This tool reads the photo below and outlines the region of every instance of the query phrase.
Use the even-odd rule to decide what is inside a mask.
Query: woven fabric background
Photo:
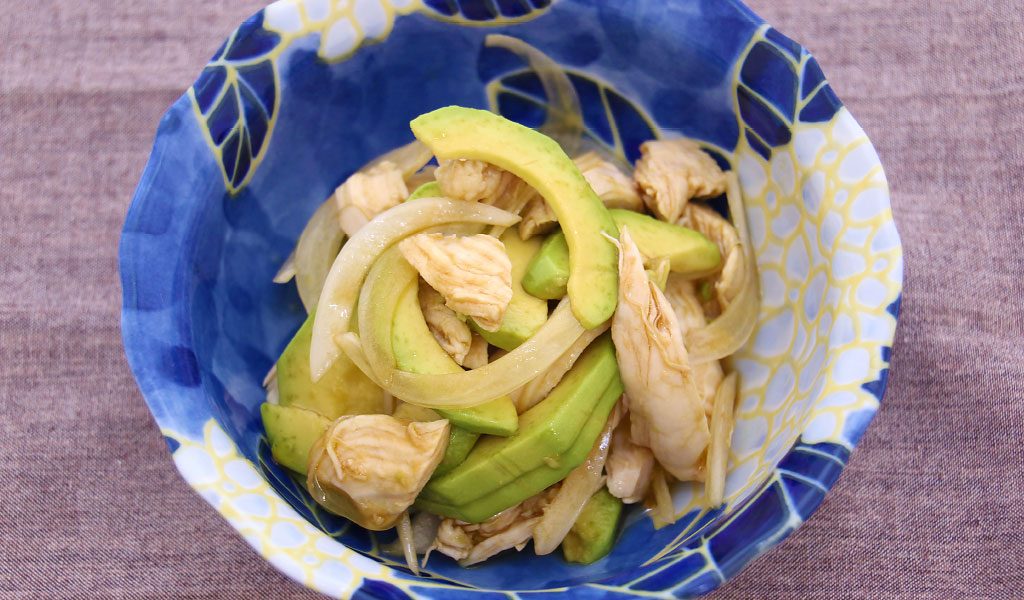
[[[807,525],[717,593],[714,598],[1021,598],[1024,594],[1024,138],[1024,12],[1019,0],[859,0],[751,0],[755,11],[815,52],[835,88],[873,139],[887,169],[906,257],[906,288],[886,401],[834,490]],[[314,597],[266,564],[179,478],[127,367],[121,347],[116,249],[120,227],[162,112],[185,89],[229,30],[261,5],[260,0],[2,0],[0,9],[0,597]]]

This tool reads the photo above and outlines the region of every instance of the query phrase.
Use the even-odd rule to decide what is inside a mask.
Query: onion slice
[[[405,560],[408,567],[413,573],[418,576],[419,572],[413,528],[408,511],[404,511],[397,525],[398,540],[400,543]]]
[[[321,294],[325,280],[334,260],[343,244],[345,235],[340,226],[337,204],[332,195],[316,210],[308,222],[299,238],[294,252],[295,262],[295,279],[300,298],[308,313],[313,309]]]
[[[558,142],[566,153],[572,156],[578,151],[584,128],[580,102],[572,83],[559,64],[536,48],[516,38],[500,34],[490,34],[485,37],[485,46],[503,48],[515,54],[527,62],[537,75],[547,99],[547,118],[538,130]]]
[[[293,250],[279,268],[272,281],[277,284],[285,284],[292,280],[295,276],[295,251]]]
[[[611,320],[594,329],[588,330],[554,362],[537,377],[533,379],[511,394],[512,399],[520,415],[534,406],[546,397],[572,367],[576,361],[593,341],[610,328]]]
[[[744,279],[739,293],[720,316],[703,328],[691,330],[687,335],[685,342],[691,364],[699,364],[720,359],[735,353],[746,343],[756,326],[760,308],[759,276],[747,225],[746,216],[741,190],[735,173],[730,172],[726,174],[728,179],[727,196],[728,204],[732,219],[740,238],[740,248],[744,253]]]
[[[651,510],[651,516],[656,530],[667,525],[673,524],[676,520],[675,510],[665,470],[659,464],[652,478],[651,490],[654,501],[654,506]]]
[[[732,433],[734,422],[734,412],[737,390],[737,374],[733,371],[720,383],[715,395],[710,422],[711,435],[707,455],[707,476],[705,486],[706,505],[711,508],[721,505],[724,498],[724,488]]]
[[[606,479],[602,473],[609,449],[613,430],[618,423],[619,410],[616,410],[609,419],[604,430],[598,439],[584,463],[574,469],[562,482],[561,486],[542,516],[533,533],[534,549],[537,556],[552,553],[562,542],[571,529],[590,498],[604,486]]]
[[[393,163],[402,173],[403,179],[407,180],[412,177],[432,158],[433,154],[429,148],[420,141],[415,140],[379,156],[360,168],[359,172],[365,172],[386,161]]]
[[[396,370],[393,354],[377,344],[362,344],[354,342],[353,335],[343,336],[342,345],[355,364],[369,366],[368,375],[376,379],[379,385],[390,393],[406,402],[429,408],[467,408],[480,405],[510,393],[535,377],[550,366],[584,334],[585,330],[573,315],[568,301],[564,299],[545,324],[535,335],[515,349],[494,362],[470,371],[444,374],[418,374]],[[379,339],[391,339],[391,322],[374,324],[380,329],[373,334]]]
[[[479,203],[458,201],[441,198],[423,198],[396,206],[375,217],[345,244],[335,259],[324,283],[313,325],[310,362],[312,379],[317,382],[340,354],[340,337],[349,332],[353,311],[363,282],[369,270],[380,254],[405,237],[431,227],[454,223],[468,222],[481,224],[510,226],[519,221],[518,217],[494,207]],[[402,394],[393,394],[404,400]]]

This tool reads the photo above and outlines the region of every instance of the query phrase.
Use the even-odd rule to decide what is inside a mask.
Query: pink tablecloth
[[[950,2],[941,0],[755,0],[754,9],[815,52],[834,86],[874,141],[891,177],[895,213],[906,251],[906,287],[887,400],[833,492],[806,526],[719,592],[716,598],[1024,598],[1024,139],[1024,11],[1019,0]],[[260,6],[260,0],[107,1],[5,0],[0,8],[0,525],[0,597],[107,596],[136,597],[314,597],[262,561],[177,475],[126,366],[120,344],[116,241],[129,198],[144,165],[159,116],[190,82],[230,28]]]

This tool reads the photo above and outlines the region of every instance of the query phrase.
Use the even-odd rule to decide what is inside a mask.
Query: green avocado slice
[[[586,504],[562,544],[563,555],[568,562],[590,564],[607,555],[611,550],[615,540],[618,524],[623,508],[623,502],[614,496],[605,488],[601,488]]]
[[[421,185],[414,190],[406,200],[406,202],[422,198],[431,197],[443,197],[439,184],[435,181],[430,181]]]
[[[418,281],[413,270],[411,283],[402,294],[393,316],[392,335],[392,347],[398,368],[408,372],[434,374],[455,373],[463,370],[440,346],[429,331],[420,308],[418,298]],[[477,433],[486,433],[499,436],[508,436],[516,431],[519,419],[511,399],[505,396],[472,408],[462,409],[438,410],[438,414],[450,420],[455,426]]]
[[[721,257],[717,246],[700,233],[685,227],[661,221],[647,215],[623,209],[610,209],[610,213],[619,228],[627,227],[638,248],[645,257],[668,257],[670,261],[670,270],[688,277],[697,277],[713,272],[720,265]],[[530,294],[543,299],[560,299],[567,291],[567,282],[571,273],[568,244],[564,235],[560,230],[546,237],[541,249],[531,262],[523,279],[523,286]]]
[[[535,334],[544,324],[549,316],[547,302],[526,292],[522,285],[522,280],[530,262],[540,249],[541,243],[539,239],[521,240],[516,229],[509,229],[500,238],[510,259],[512,266],[512,282],[513,294],[503,319],[498,330],[493,332],[483,330],[470,318],[470,324],[474,331],[478,332],[488,343],[508,351],[513,350]]]
[[[559,230],[549,235],[544,241],[539,251],[529,264],[522,280],[522,285],[525,291],[539,299],[550,300],[559,299],[566,295],[569,276],[569,249],[564,234]]]
[[[603,235],[617,236],[617,229],[608,211],[572,161],[554,140],[536,131],[487,111],[449,105],[418,117],[410,123],[414,135],[431,149],[439,159],[476,159],[498,166],[521,178],[542,196],[555,213],[566,237],[571,266],[567,288],[573,312],[584,328],[595,328],[611,317],[616,307],[618,279],[616,247]]]
[[[382,413],[385,407],[383,391],[342,353],[319,381],[313,382],[310,375],[309,362],[312,327],[315,314],[314,308],[278,359],[276,374],[280,405],[312,410],[332,421],[343,415]]]
[[[465,503],[439,501],[427,488],[416,501],[417,506],[434,513],[473,523],[479,523],[508,508],[514,506],[565,478],[571,471],[584,461],[604,428],[609,414],[624,390],[617,376],[603,392],[597,404],[568,451],[558,456],[546,457],[541,465],[479,498]]]
[[[259,407],[274,461],[293,471],[306,474],[309,451],[330,425],[332,421],[312,411],[301,408],[264,403]]]
[[[505,493],[508,497],[529,497],[562,478],[583,460],[600,431],[600,427],[593,431],[594,416],[602,423],[622,390],[611,337],[605,333],[589,347],[548,397],[520,416],[520,429],[508,438],[483,437],[461,465],[446,476],[430,482],[421,494],[424,499],[438,504],[464,507],[476,500],[487,497],[509,486]],[[525,487],[514,482],[523,476],[543,467],[536,481]],[[477,514],[491,509],[492,502],[486,502]],[[555,478],[536,490],[537,482],[547,481],[551,477]],[[579,448],[583,448],[582,456],[575,455]]]

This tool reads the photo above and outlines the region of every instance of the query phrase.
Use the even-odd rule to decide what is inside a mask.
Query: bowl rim
[[[166,411],[167,403],[176,399],[165,388],[160,370],[152,363],[152,337],[147,330],[157,317],[141,307],[137,292],[140,278],[149,274],[132,251],[135,246],[126,242],[134,232],[132,227],[145,207],[158,171],[165,160],[165,150],[161,138],[177,127],[174,116],[183,111],[192,112],[187,91],[173,103],[163,116],[157,129],[152,149],[127,212],[119,243],[119,268],[122,290],[122,339],[130,368],[149,409],[169,446],[179,472],[190,486],[214,506],[258,553],[295,581],[324,593],[332,591],[326,586],[299,577],[294,570],[283,567],[266,545],[246,534],[246,523],[226,511],[209,497],[208,490],[197,484],[188,471],[188,465],[176,457],[181,442],[173,435],[177,425],[181,425],[179,417]],[[785,539],[815,511],[842,471],[850,453],[859,441],[862,431],[847,449],[827,450],[830,455],[813,475],[824,485],[820,499],[800,511],[800,520],[739,558],[735,569],[729,574],[718,573],[719,577],[701,590],[702,594],[718,587],[745,567],[749,562],[762,555]],[[892,362],[888,360],[877,380],[863,381],[864,385],[873,385],[871,392],[881,405],[887,386],[888,365]],[[634,590],[612,584],[604,585],[578,584],[599,595],[622,593],[632,594]],[[727,0],[743,16],[759,27],[768,23],[739,0]],[[772,484],[770,478],[732,510],[739,516]],[[355,597],[385,597],[389,591],[362,585],[353,590]],[[898,325],[903,286],[902,273],[895,301],[886,309]],[[820,449],[801,443],[799,437],[797,443],[782,457],[783,462],[795,452],[821,453]],[[876,344],[884,356],[893,347],[894,335]],[[191,314],[186,312],[177,326],[191,330]],[[890,214],[898,256],[902,257],[902,245]],[[873,408],[864,420],[862,425],[865,430],[878,408]],[[343,552],[358,556],[358,552],[338,544]],[[213,419],[212,413],[207,409],[204,420]],[[236,35],[243,24],[229,34],[228,39]],[[891,201],[887,196],[885,208],[891,211]],[[412,6],[426,0],[407,0]],[[252,16],[250,20],[264,13],[265,7]],[[194,426],[195,412],[187,416]],[[363,583],[374,580],[364,574]],[[289,0],[279,0],[267,6],[272,6]],[[667,588],[654,593],[666,593]],[[224,436],[233,447],[235,443]],[[797,44],[806,53],[804,45]]]

